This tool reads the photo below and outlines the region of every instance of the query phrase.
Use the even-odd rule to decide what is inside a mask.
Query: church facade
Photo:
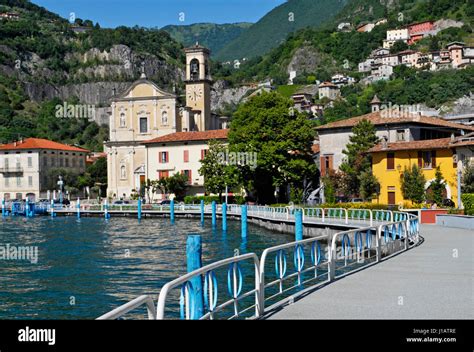
[[[196,46],[185,49],[186,55],[186,106],[179,106],[178,97],[173,93],[166,92],[155,84],[147,79],[143,72],[139,80],[135,82],[122,94],[113,98],[111,103],[110,130],[109,141],[105,143],[105,150],[107,154],[108,170],[108,196],[114,198],[128,198],[133,193],[138,192],[147,179],[154,180],[160,177],[160,173],[152,167],[160,157],[149,150],[150,145],[149,141],[158,141],[165,136],[180,133],[179,142],[185,145],[188,139],[194,141],[193,135],[198,132],[216,130],[220,128],[219,118],[211,114],[211,105],[210,100],[212,83],[209,70],[209,50],[196,44]],[[199,138],[201,144],[194,147],[204,149],[208,146],[206,138]],[[170,169],[176,172],[184,172],[177,167],[170,165]]]

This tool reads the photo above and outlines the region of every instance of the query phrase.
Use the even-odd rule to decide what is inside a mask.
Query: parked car
[[[359,198],[351,198],[350,201],[352,203],[363,203],[363,199]]]
[[[114,201],[113,205],[123,205],[130,204],[130,202],[126,200],[116,200],[118,201]]]
[[[160,202],[160,205],[170,205],[171,204],[171,200],[164,200]]]
[[[442,203],[443,207],[455,207],[455,203],[450,199],[444,199]]]

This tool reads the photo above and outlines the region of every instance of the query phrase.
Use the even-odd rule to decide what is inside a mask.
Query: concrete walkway
[[[366,269],[343,278],[318,290],[270,315],[269,319],[474,319],[474,231],[428,225],[422,225],[420,234],[425,240],[421,245]]]

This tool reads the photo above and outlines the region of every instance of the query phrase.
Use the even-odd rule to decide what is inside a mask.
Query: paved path
[[[474,231],[426,225],[422,225],[421,232],[424,242],[419,246],[369,268],[343,278],[318,290],[275,313],[268,318],[273,319],[474,319]]]

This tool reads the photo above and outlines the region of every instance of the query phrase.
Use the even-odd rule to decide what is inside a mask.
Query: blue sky
[[[69,18],[70,13],[74,11],[76,18],[89,19],[95,22],[99,22],[102,27],[115,27],[121,25],[132,26],[137,25],[145,27],[162,27],[169,24],[189,24],[201,22],[223,23],[246,22],[256,22],[270,10],[287,0],[32,0],[32,2],[60,15],[65,18]],[[185,14],[185,21],[180,23],[179,16],[180,12]]]

